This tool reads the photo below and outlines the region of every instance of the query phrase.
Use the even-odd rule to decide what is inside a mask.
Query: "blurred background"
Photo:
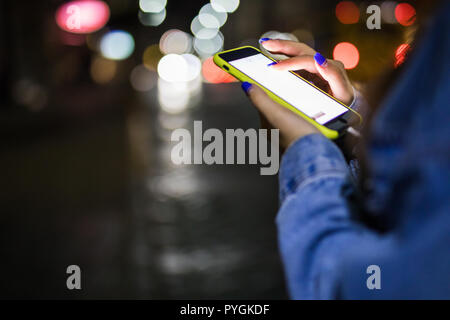
[[[343,61],[355,86],[362,87],[385,69],[401,63],[414,27],[415,8],[413,3],[389,1],[203,0],[177,1],[173,0],[47,1],[1,1],[0,8],[0,128],[1,132],[0,247],[0,296],[4,298],[224,298],[283,299],[287,297],[277,246],[274,220],[278,205],[276,176],[260,176],[258,165],[172,165],[170,133],[177,128],[192,129],[194,120],[203,120],[203,128],[259,128],[258,117],[237,83],[215,66],[211,57],[215,52],[243,45],[259,46],[258,39],[262,37],[289,39],[305,42],[327,56]],[[82,273],[82,290],[66,290],[66,267],[73,264],[79,265]],[[381,30],[367,29],[367,6],[377,4],[381,11]]]

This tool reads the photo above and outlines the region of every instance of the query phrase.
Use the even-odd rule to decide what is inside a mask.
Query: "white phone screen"
[[[274,62],[262,54],[258,54],[230,61],[228,62],[234,67],[254,80],[258,83],[278,96],[282,99],[322,125],[334,119],[348,111],[348,109],[343,106],[315,88],[311,85],[290,72],[271,70],[268,64]]]

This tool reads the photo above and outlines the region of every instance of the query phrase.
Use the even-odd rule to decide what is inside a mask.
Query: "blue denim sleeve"
[[[397,214],[411,213],[410,218],[397,230],[381,235],[353,219],[346,196],[353,186],[349,175],[349,169],[340,150],[330,141],[318,133],[301,138],[288,148],[283,158],[279,174],[281,206],[276,219],[279,237],[279,245],[291,298],[296,299],[375,299],[446,298],[450,297],[450,277],[447,272],[450,267],[450,256],[447,251],[450,241],[449,222],[450,202],[446,194],[448,189],[441,187],[449,182],[450,176],[444,161],[435,169],[431,170],[418,181],[410,178],[408,187],[404,186],[404,193],[415,192],[414,196],[409,199],[407,208]],[[370,290],[367,284],[369,280],[367,270],[370,265],[378,265],[382,273],[381,290]],[[425,176],[429,181],[425,184],[430,187],[426,189],[421,188]],[[414,214],[421,218],[413,219]]]
[[[281,206],[276,219],[279,237],[279,244],[288,284],[288,288],[293,299],[332,299],[336,297],[340,276],[340,255],[343,249],[355,241],[365,233],[363,228],[351,219],[349,207],[343,194],[344,190],[352,187],[349,177],[349,169],[341,152],[336,145],[320,134],[312,134],[299,139],[290,146],[283,157],[279,176],[280,182],[280,194]]]

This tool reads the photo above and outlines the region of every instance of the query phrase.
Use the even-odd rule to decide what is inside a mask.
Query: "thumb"
[[[353,90],[342,62],[334,60],[328,60],[319,53],[317,52],[314,57],[317,69],[320,75],[328,82],[331,89],[335,97],[343,102],[348,105],[352,102],[353,98]]]
[[[258,110],[260,112],[265,116],[269,123],[278,128],[282,123],[284,117],[292,117],[292,112],[282,106],[271,99],[258,85],[252,84],[248,82],[243,82],[242,87],[252,102]]]
[[[260,111],[267,120],[271,127],[280,129],[281,136],[280,137],[280,144],[287,148],[289,145],[300,137],[311,134],[320,132],[316,128],[301,117],[294,114],[293,112],[272,100],[264,91],[256,85],[253,85],[247,82],[243,82],[242,87],[258,110]]]

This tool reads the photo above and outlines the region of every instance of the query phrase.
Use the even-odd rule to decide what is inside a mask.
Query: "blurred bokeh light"
[[[231,13],[235,11],[239,6],[240,2],[239,0],[211,0],[211,4],[215,11],[216,10],[218,12],[227,12]]]
[[[109,19],[110,13],[108,5],[102,1],[84,0],[86,1],[71,1],[60,6],[56,12],[56,22],[60,28],[66,31],[74,33],[90,33],[98,30],[105,26]]]
[[[381,5],[381,15],[382,19],[385,23],[392,24],[397,23],[397,20],[395,16],[395,9],[397,6],[397,2],[393,1],[384,1]]]
[[[176,29],[172,29],[167,31],[161,36],[159,44],[160,50],[165,54],[174,53],[179,54],[188,53],[192,51],[192,36],[180,30]]]
[[[168,82],[181,82],[185,80],[187,76],[188,70],[188,65],[185,59],[181,55],[175,54],[168,54],[161,58],[158,64],[158,68],[157,69],[159,76],[163,79]]]
[[[144,50],[142,58],[143,65],[149,69],[150,70],[156,71],[159,61],[163,56],[163,54],[160,50],[160,46],[156,44],[154,44],[149,46]]]
[[[396,49],[395,54],[395,59],[394,66],[397,67],[398,67],[404,63],[407,55],[411,48],[412,47],[408,44],[402,44]]]
[[[100,56],[95,56],[92,60],[90,70],[91,76],[94,81],[99,84],[104,84],[109,82],[113,79],[116,74],[117,68],[117,63],[112,60],[106,59]]]
[[[197,54],[202,58],[210,57],[210,56],[215,54],[223,49],[224,39],[223,34],[219,31],[213,38],[209,39],[195,38],[194,41],[194,48]]]
[[[413,25],[416,19],[416,11],[414,7],[411,4],[407,3],[401,3],[396,6],[395,11],[395,16],[397,20],[401,25],[406,26],[408,26]]]
[[[134,67],[130,75],[130,82],[132,86],[136,91],[145,92],[150,90],[156,85],[157,81],[157,73],[148,69],[144,65],[139,65]]]
[[[187,108],[189,103],[190,95],[187,83],[178,81],[177,82],[171,81],[167,81],[161,77],[158,81],[158,101],[163,111],[164,111],[170,114],[175,114],[180,113]]]
[[[333,54],[333,59],[341,61],[344,65],[345,69],[353,69],[358,65],[360,57],[359,52],[356,46],[351,43],[347,42],[342,42],[338,44],[334,47]]]
[[[226,12],[218,12],[214,9],[213,9],[212,5],[208,3],[201,8],[199,12],[198,19],[201,24],[206,28],[214,29],[218,29],[224,25],[226,21],[228,16]]]
[[[336,15],[336,16],[339,21],[344,24],[354,24],[358,22],[360,17],[360,12],[358,6],[352,1],[342,1],[337,4],[335,11]]]
[[[219,28],[208,28],[203,25],[200,21],[199,17],[197,16],[192,20],[191,25],[191,31],[196,38],[201,39],[211,39],[215,37],[219,31]]]
[[[31,111],[35,112],[39,111],[45,107],[47,103],[48,99],[47,93],[44,87],[38,83],[30,79],[22,79],[16,83],[14,87],[13,96],[18,104],[22,105],[26,107]]]
[[[140,9],[144,12],[151,13],[156,13],[160,12],[165,9],[166,3],[167,5],[167,0],[139,0],[139,5]]]
[[[187,67],[187,71],[183,80],[184,81],[191,81],[198,78],[200,76],[201,70],[202,65],[200,59],[196,56],[192,54],[186,53],[181,55],[184,60],[186,61]]]
[[[152,12],[145,12],[139,11],[138,16],[139,20],[143,26],[158,26],[163,23],[166,17],[166,9],[163,9],[162,11],[154,13]]]
[[[116,30],[108,33],[103,36],[100,43],[100,47],[102,55],[106,58],[114,60],[122,60],[127,58],[133,53],[135,45],[133,36],[129,33],[125,31],[120,30]]]
[[[213,83],[224,83],[233,82],[237,80],[232,76],[226,72],[224,71],[215,64],[212,57],[203,61],[202,68],[202,74],[206,82]]]

